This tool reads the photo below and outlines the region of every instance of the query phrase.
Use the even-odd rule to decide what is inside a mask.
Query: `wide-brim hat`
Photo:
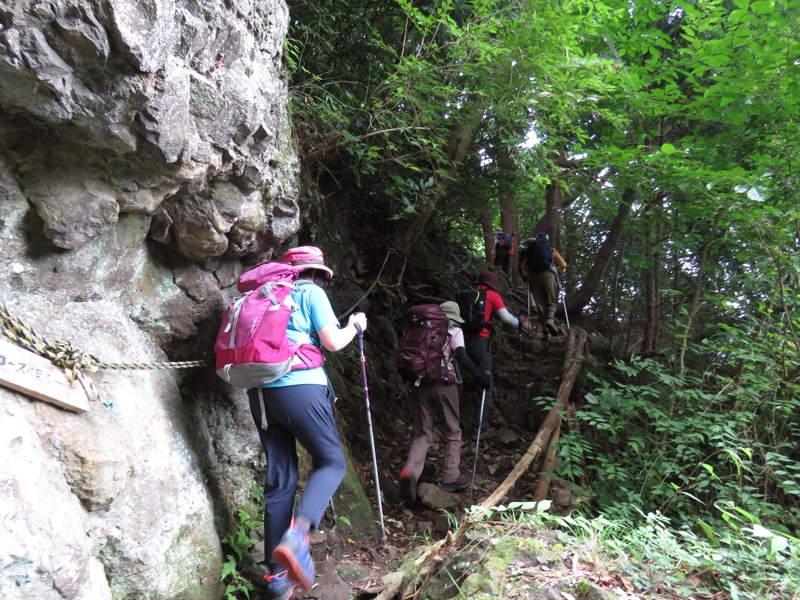
[[[440,304],[440,306],[443,311],[448,317],[450,319],[458,323],[464,323],[464,319],[460,316],[460,309],[457,303],[452,301],[447,301]]]
[[[330,279],[334,276],[334,272],[324,264],[324,257],[322,252],[319,248],[312,246],[300,246],[288,250],[282,257],[281,262],[297,267],[299,271],[311,269],[316,269],[325,272]]]
[[[479,274],[477,278],[476,283],[485,285],[494,291],[500,294],[500,287],[499,282],[497,276],[494,272],[490,271],[486,271]]]

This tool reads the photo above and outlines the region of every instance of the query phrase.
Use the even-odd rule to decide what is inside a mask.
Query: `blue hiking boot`
[[[268,600],[288,600],[291,596],[298,583],[289,578],[286,570],[279,573],[264,576],[267,587],[263,597]]]
[[[314,584],[315,576],[315,568],[310,553],[308,535],[304,535],[296,528],[290,527],[286,532],[273,553],[273,558],[288,570],[289,579],[296,581],[306,589],[311,590]]]

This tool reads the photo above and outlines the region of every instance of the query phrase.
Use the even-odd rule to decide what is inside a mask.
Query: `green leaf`
[[[676,152],[676,149],[674,145],[669,143],[662,144],[661,151],[661,152],[667,155],[668,155],[672,154]]]
[[[713,466],[710,465],[705,463],[700,463],[700,466],[706,470],[714,479],[719,479],[715,473],[714,470]]]
[[[698,519],[698,523],[704,532],[707,538],[712,545],[713,546],[718,546],[719,544],[714,533],[713,528],[702,520],[703,519]]]
[[[773,12],[774,8],[774,2],[770,0],[757,0],[750,5],[754,13],[759,14],[769,14]]]

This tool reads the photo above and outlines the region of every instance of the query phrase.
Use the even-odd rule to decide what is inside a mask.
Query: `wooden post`
[[[533,498],[534,502],[540,502],[546,499],[548,495],[557,458],[556,446],[560,438],[560,427],[556,426],[554,429],[548,445],[548,450],[534,491]]]

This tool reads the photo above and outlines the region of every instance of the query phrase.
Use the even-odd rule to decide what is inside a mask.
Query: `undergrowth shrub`
[[[687,526],[677,526],[666,516],[658,512],[638,513],[638,523],[601,516],[590,518],[579,515],[558,516],[549,513],[549,501],[539,502],[514,502],[491,509],[486,516],[502,523],[529,524],[532,529],[557,529],[570,535],[570,552],[589,557],[595,571],[618,573],[625,584],[640,592],[657,592],[668,587],[673,593],[669,597],[716,597],[720,595],[737,600],[762,600],[778,598],[795,598],[800,588],[800,541],[795,537],[781,534],[764,526],[757,517],[729,502],[714,506],[717,526],[706,525],[698,532]]]
[[[243,569],[253,564],[252,549],[259,542],[252,537],[252,532],[263,524],[263,489],[259,486],[255,486],[251,491],[251,498],[246,508],[240,509],[237,514],[237,525],[235,530],[223,538],[222,542],[225,553],[220,579],[225,585],[225,600],[237,600],[241,598],[250,598],[252,593],[256,591],[255,587],[243,574]]]
[[[585,402],[576,415],[580,426],[563,435],[560,441],[558,475],[581,486],[591,500],[591,510],[636,523],[643,513],[662,513],[682,526],[696,527],[698,517],[713,522],[719,518],[714,506],[730,501],[781,532],[797,532],[800,495],[800,467],[793,456],[800,440],[799,428],[783,427],[780,438],[775,433],[780,421],[787,419],[787,406],[799,402],[791,398],[764,400],[765,384],[745,389],[710,372],[673,377],[668,367],[655,360],[635,356],[628,362],[616,361],[612,378],[588,375],[595,389],[585,396]]]

